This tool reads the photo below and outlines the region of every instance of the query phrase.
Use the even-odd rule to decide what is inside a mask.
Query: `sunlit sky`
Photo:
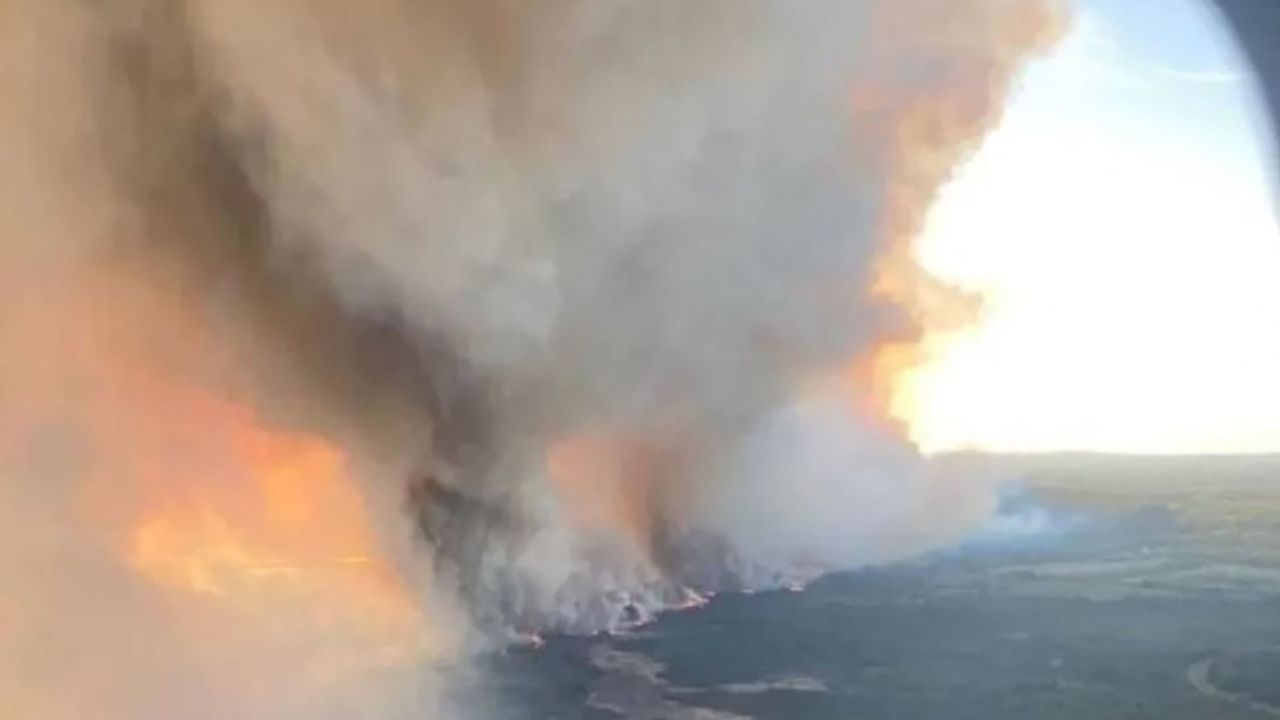
[[[967,449],[996,451],[1085,450],[1142,453],[1280,452],[1280,238],[1273,209],[1272,150],[1261,97],[1242,53],[1214,9],[1196,0],[1161,0],[1159,12],[1137,0],[1076,0],[1073,28],[1053,54],[1028,70],[1002,124],[939,199],[920,244],[920,258],[932,271],[987,296],[983,318],[970,332],[930,342],[933,360],[907,380],[896,401],[923,450]]]

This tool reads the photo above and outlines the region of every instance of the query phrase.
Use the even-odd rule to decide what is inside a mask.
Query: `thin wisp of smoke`
[[[466,710],[442,706],[441,670],[484,648],[543,630],[586,632],[640,621],[699,592],[785,583],[836,567],[892,558],[951,538],[990,506],[986,485],[937,476],[883,411],[878,380],[862,371],[888,341],[909,342],[937,315],[925,305],[964,305],[909,262],[909,240],[937,189],[996,119],[1019,67],[1051,38],[1056,19],[1039,0],[687,0],[500,0],[131,0],[103,5],[57,0],[0,2],[0,189],[0,519],[6,530],[0,584],[0,710],[19,718],[410,717]]]

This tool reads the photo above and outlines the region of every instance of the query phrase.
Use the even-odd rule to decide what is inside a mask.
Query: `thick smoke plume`
[[[443,712],[438,672],[468,651],[544,630],[588,631],[632,622],[708,591],[791,582],[829,568],[890,558],[948,539],[987,509],[983,485],[936,477],[881,411],[876,381],[862,371],[886,341],[909,341],[949,294],[912,267],[905,249],[935,191],[996,118],[1018,67],[1051,37],[1055,17],[1035,0],[360,0],[2,0],[0,13],[0,451],[0,714],[20,718],[396,718]]]

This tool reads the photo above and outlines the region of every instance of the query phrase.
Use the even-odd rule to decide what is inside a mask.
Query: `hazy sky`
[[[1028,71],[1003,123],[936,205],[919,252],[928,267],[957,283],[981,290],[989,299],[980,326],[958,337],[934,339],[932,362],[910,378],[896,400],[925,450],[972,447],[998,451],[1083,449],[1128,452],[1280,452],[1280,237],[1273,212],[1269,141],[1261,101],[1246,62],[1214,9],[1196,0],[1161,0],[1159,14],[1141,0],[1077,0],[1073,28],[1054,54]]]

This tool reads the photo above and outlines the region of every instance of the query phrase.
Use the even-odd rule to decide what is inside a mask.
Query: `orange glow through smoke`
[[[201,597],[223,608],[274,623],[283,619],[313,622],[314,630],[362,638],[383,662],[405,657],[423,638],[420,614],[398,575],[383,559],[369,522],[365,501],[348,474],[347,460],[341,449],[319,436],[269,428],[251,409],[205,393],[170,391],[151,409],[181,427],[177,433],[164,435],[160,442],[182,444],[173,456],[198,461],[185,467],[170,467],[164,458],[173,447],[152,448],[153,456],[134,472],[143,498],[122,539],[127,564],[155,585],[179,596]]]
[[[269,432],[246,410],[205,400],[200,413],[203,432],[226,433],[215,441],[226,446],[228,465],[242,471],[247,481],[242,485],[250,497],[236,497],[234,506],[218,497],[217,484],[210,491],[192,492],[192,485],[182,494],[143,514],[132,534],[129,556],[130,565],[157,581],[201,593],[229,597],[234,588],[252,586],[254,578],[301,573],[338,564],[369,565],[372,541],[363,523],[362,500],[346,480],[343,453],[318,437]]]
[[[179,616],[210,611],[259,630],[286,633],[292,642],[345,642],[350,655],[343,663],[386,662],[428,649],[426,627],[416,598],[374,528],[369,503],[356,479],[349,451],[334,440],[315,432],[296,430],[262,412],[270,403],[236,379],[237,351],[186,297],[160,276],[136,270],[126,279],[104,272],[63,296],[59,323],[39,323],[47,305],[32,304],[31,338],[16,347],[64,347],[54,357],[48,387],[69,388],[61,403],[29,401],[19,433],[5,433],[23,443],[32,429],[54,421],[78,437],[83,448],[84,472],[78,481],[78,504],[85,521],[102,532],[121,565],[159,592]],[[46,325],[62,329],[46,343],[35,332]]]
[[[652,484],[657,476],[654,465],[654,451],[643,443],[600,434],[583,434],[570,436],[551,445],[547,451],[547,468],[553,486],[573,520],[586,530],[617,532],[645,557],[652,561]]]
[[[982,24],[993,36],[975,44],[964,14],[971,10],[947,3],[904,6],[887,3],[875,17],[867,67],[873,69],[858,81],[850,98],[855,138],[890,138],[888,145],[876,149],[886,169],[883,188],[883,215],[879,231],[880,254],[872,294],[905,312],[916,330],[884,338],[870,354],[856,358],[843,374],[856,396],[876,416],[910,427],[911,418],[903,410],[912,407],[904,378],[928,360],[928,348],[936,338],[971,327],[980,310],[981,297],[941,282],[919,265],[914,248],[928,211],[942,187],[1001,118],[1011,86],[1022,63],[1051,46],[1062,35],[1064,17],[1053,6],[1030,2],[1018,6],[1019,13],[997,3],[983,9],[1000,22]],[[905,76],[897,65],[873,61],[884,48],[914,47],[929,62]]]

